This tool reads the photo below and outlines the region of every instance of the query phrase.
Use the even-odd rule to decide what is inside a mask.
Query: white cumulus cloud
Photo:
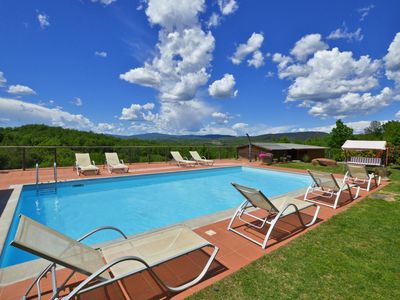
[[[6,86],[5,85],[7,81],[5,77],[3,72],[0,71],[0,87]]]
[[[143,105],[137,104],[133,104],[129,107],[127,108],[123,108],[121,113],[120,120],[133,121],[154,121],[158,116],[151,111],[155,107],[154,103],[147,103]]]
[[[364,21],[364,20],[368,15],[370,12],[375,6],[373,4],[369,4],[371,5],[361,8],[357,9],[357,11],[360,15],[360,21]]]
[[[26,95],[32,95],[37,93],[31,88],[30,87],[18,84],[16,85],[10,85],[7,92],[11,94]]]
[[[72,114],[61,109],[57,108],[50,108],[35,104],[26,102],[20,100],[4,98],[0,98],[0,118],[6,118],[10,120],[12,126],[15,126],[27,124],[43,124],[73,128],[84,130],[90,130],[96,125],[81,114]]]
[[[395,81],[398,87],[400,87],[400,32],[398,32],[389,47],[387,55],[383,58],[385,65],[387,78]]]
[[[211,64],[213,51],[215,47],[215,40],[211,32],[207,32],[202,29],[202,24],[199,19],[199,14],[205,11],[205,0],[188,1],[184,0],[173,0],[169,1],[159,0],[150,0],[143,4],[149,23],[160,27],[158,42],[156,46],[156,53],[151,60],[147,61],[141,66],[137,66],[120,75],[121,79],[131,83],[152,88],[159,92],[158,97],[160,101],[159,110],[155,119],[147,124],[134,122],[131,126],[134,130],[145,130],[180,133],[194,132],[203,128],[205,119],[210,119],[215,108],[197,98],[199,90],[206,85],[210,76],[209,71]]]
[[[49,16],[44,13],[38,13],[37,17],[40,27],[43,29],[50,26],[49,17]]]
[[[303,61],[308,57],[318,51],[328,49],[328,45],[325,42],[321,41],[321,35],[319,34],[309,34],[305,36],[304,36],[298,41],[296,43],[294,47],[291,51],[290,53],[298,60]]]
[[[380,59],[371,59],[367,54],[357,58],[353,57],[353,53],[349,51],[341,51],[337,48],[328,50],[325,43],[323,46],[313,47],[314,51],[291,51],[292,56],[286,56],[279,53],[274,54],[273,61],[278,64],[278,75],[280,79],[289,79],[292,83],[287,90],[286,102],[300,102],[299,106],[307,108],[310,114],[321,118],[336,117],[344,118],[351,116],[368,114],[376,112],[389,105],[398,98],[396,91],[389,87],[384,87],[377,91],[379,84],[380,72],[382,64]],[[395,53],[396,46],[395,40],[389,48],[388,54],[385,58],[388,79],[396,79],[394,72],[400,64],[389,54]],[[303,37],[293,49],[304,49],[308,47],[296,47],[305,41]],[[320,35],[312,39],[320,42]],[[306,58],[312,53],[312,58]]]
[[[149,0],[147,4],[146,14],[151,24],[156,24],[167,29],[171,31],[175,29],[181,29],[185,27],[189,27],[194,26],[198,24],[198,14],[204,11],[205,7],[204,4],[204,0],[193,0],[189,1],[185,0],[172,0],[168,1],[162,0]]]
[[[395,115],[396,118],[399,119],[400,119],[400,111],[398,111]]]
[[[220,124],[227,124],[232,117],[229,113],[215,112],[214,113],[213,111],[212,116],[215,121],[215,123]]]
[[[212,12],[212,14],[207,22],[207,26],[208,28],[217,27],[220,23],[221,18],[218,14],[214,12],[213,14]]]
[[[232,74],[224,74],[223,78],[215,81],[209,86],[208,90],[210,95],[217,98],[221,98],[236,97],[238,92],[235,88],[235,84],[236,84],[234,77]]]
[[[103,51],[95,51],[94,55],[95,53],[95,57],[96,56],[100,57],[105,58],[108,56],[107,52]]]
[[[363,40],[364,37],[361,31],[361,28],[359,28],[355,31],[354,32],[350,32],[345,24],[342,24],[344,25],[340,28],[338,28],[330,33],[327,37],[327,39],[334,39],[332,40],[339,39],[344,39],[350,41],[359,41]]]
[[[264,65],[264,57],[261,51],[255,51],[253,54],[252,58],[248,60],[248,65],[251,66],[255,66],[253,67],[258,68]]]
[[[238,5],[236,1],[237,0],[218,0],[218,4],[221,12],[223,15],[228,15],[233,13],[238,9]]]
[[[107,6],[107,5],[111,5],[110,4],[117,1],[118,0],[90,0],[94,3],[98,2],[100,3]]]
[[[236,64],[240,64],[246,56],[255,52],[259,50],[260,46],[261,47],[264,40],[264,37],[262,33],[256,33],[254,32],[247,41],[246,43],[241,44],[237,47],[235,52],[231,58],[232,63]]]
[[[78,106],[78,107],[83,105],[83,100],[81,98],[77,97],[75,97],[71,102],[73,105]]]

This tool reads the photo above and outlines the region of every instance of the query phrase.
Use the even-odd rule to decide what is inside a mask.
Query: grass
[[[320,165],[314,166],[314,165],[310,163],[298,162],[290,162],[286,163],[280,163],[274,166],[281,167],[292,168],[297,169],[301,169],[305,170],[307,169],[332,173],[337,173],[344,174],[344,167],[343,165],[329,166],[318,166]]]
[[[400,229],[400,197],[398,192],[393,203],[375,199],[373,195],[350,208],[345,212],[335,216],[318,227],[293,241],[247,266],[239,271],[192,296],[191,299],[263,299],[275,297],[279,299],[319,299],[335,298],[344,299],[400,299],[400,257],[399,253],[400,237],[398,233]],[[393,168],[391,177],[392,183],[382,192],[390,193],[400,190],[400,169]]]

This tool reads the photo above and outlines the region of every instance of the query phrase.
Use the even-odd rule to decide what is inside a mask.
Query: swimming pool
[[[9,245],[15,234],[18,223],[18,215],[23,214],[73,238],[78,238],[97,227],[108,225],[118,227],[128,235],[139,233],[236,207],[243,201],[243,197],[229,184],[233,182],[261,189],[269,198],[309,186],[310,179],[304,175],[266,170],[246,167],[226,167],[219,168],[156,174],[72,181],[59,183],[57,192],[41,193],[37,195],[35,185],[25,185],[22,190],[2,254],[0,266],[2,268],[35,259],[36,257]],[[121,237],[113,231],[103,231],[86,240],[87,244],[99,243]]]

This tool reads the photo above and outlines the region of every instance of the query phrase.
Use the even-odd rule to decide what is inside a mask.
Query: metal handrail
[[[36,192],[40,191],[39,190],[38,188],[40,187],[38,187],[39,181],[39,165],[40,164],[36,163]]]
[[[58,180],[57,175],[57,165],[55,161],[54,164],[54,179],[55,189],[57,192],[57,184]]]

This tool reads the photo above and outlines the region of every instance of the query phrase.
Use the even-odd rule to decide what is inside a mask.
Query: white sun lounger
[[[92,171],[96,173],[97,174],[99,174],[99,168],[95,166],[95,162],[93,160],[92,162],[88,153],[77,153],[75,154],[76,160],[76,170],[78,175],[79,175],[88,171]]]
[[[197,162],[196,161],[188,160],[187,157],[183,158],[180,153],[181,152],[176,151],[172,151],[170,152],[174,160],[177,162],[178,166],[193,166],[197,164]]]
[[[148,270],[162,287],[173,292],[179,292],[196,284],[203,279],[220,249],[201,237],[185,226],[179,225],[130,238],[117,228],[108,226],[95,229],[78,240],[74,240],[25,216],[21,215],[15,238],[10,244],[52,262],[42,271],[28,288],[24,297],[26,297],[35,285],[38,289],[38,295],[41,295],[40,284],[41,279],[51,271],[52,279],[53,295],[51,299],[59,299],[58,295],[76,271],[89,276],[62,299],[70,299],[78,295],[122,279],[141,271]],[[210,246],[214,249],[203,269],[196,278],[180,286],[172,287],[163,282],[152,268],[160,264],[200,249]],[[101,230],[113,230],[118,232],[125,238],[98,249],[94,249],[81,243],[84,239]],[[56,280],[56,265],[58,265],[71,269],[71,274],[58,286]]]
[[[128,166],[124,164],[123,160],[119,160],[118,154],[116,152],[108,153],[107,152],[105,153],[107,168],[110,174],[111,173],[115,170],[121,170],[125,172],[127,172],[129,171],[129,167]]]
[[[344,182],[340,186],[333,174],[327,173],[318,172],[307,170],[313,181],[308,188],[304,197],[304,200],[312,202],[331,207],[336,209],[342,192],[347,191],[352,201],[359,197],[360,187],[356,184],[351,184]],[[326,198],[331,198],[335,197],[334,204],[329,204],[325,202],[312,199],[308,199],[308,196],[311,194]],[[353,196],[351,189],[356,187],[356,194],[357,195]]]
[[[212,166],[214,164],[214,160],[206,159],[206,157],[201,157],[197,151],[189,151],[190,154],[195,161],[200,164],[208,165]]]
[[[232,184],[246,199],[238,208],[231,219],[227,229],[234,232],[251,241],[259,245],[264,249],[265,249],[271,234],[278,220],[288,215],[296,213],[303,227],[308,227],[314,224],[317,218],[320,208],[318,205],[294,198],[286,196],[277,198],[272,200],[268,199],[262,192],[256,189],[247,187],[232,183]],[[266,224],[270,225],[266,235],[262,243],[235,229],[232,226],[237,217],[242,222],[257,229],[262,229]],[[316,208],[313,218],[309,223],[305,224],[300,214],[300,211],[312,206]],[[249,212],[255,208],[261,209],[267,212],[267,216],[263,219]],[[256,225],[242,218],[243,214],[261,223],[260,225]]]
[[[359,188],[368,191],[370,190],[372,181],[374,183],[375,187],[379,186],[381,182],[381,176],[379,176],[373,173],[369,174],[367,170],[365,165],[358,165],[347,163],[346,165],[347,171],[344,178],[343,182],[351,182],[357,184],[361,183],[362,184],[367,184],[366,188]]]

